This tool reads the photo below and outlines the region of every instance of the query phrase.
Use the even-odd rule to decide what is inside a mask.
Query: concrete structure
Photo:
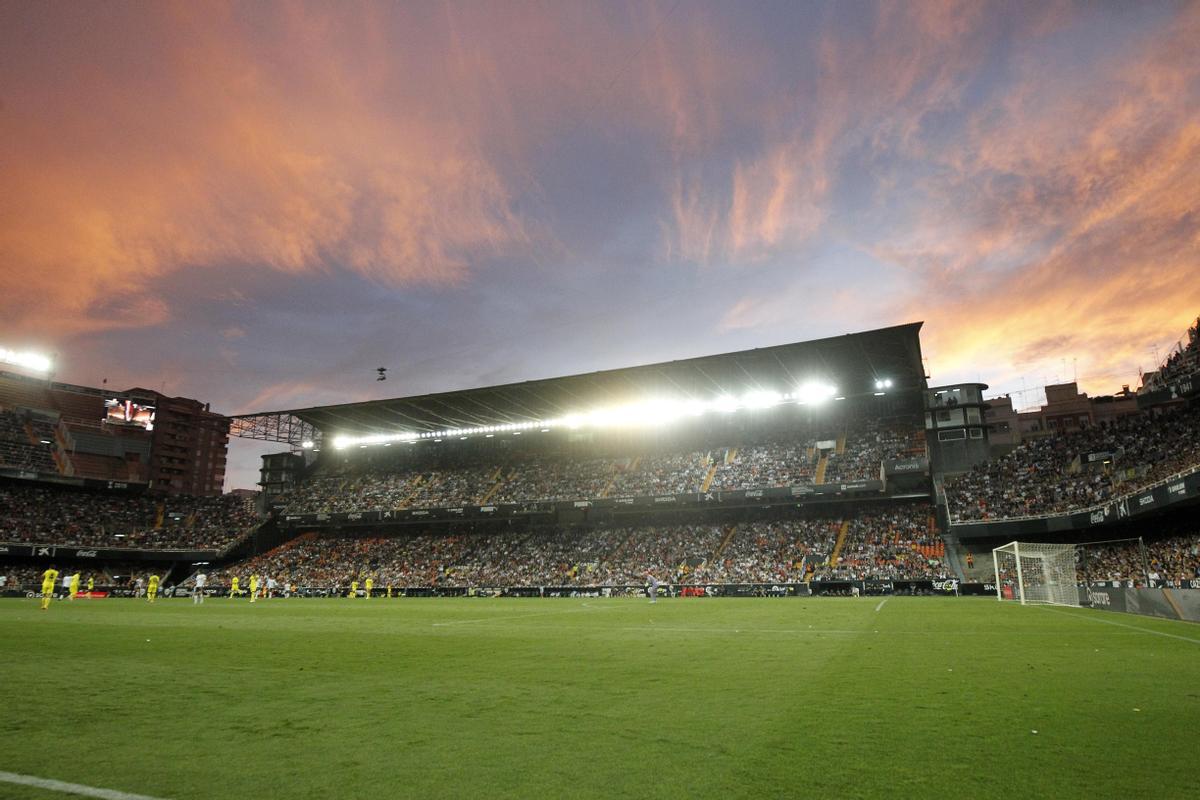
[[[1047,402],[1038,409],[1020,412],[1015,409],[1010,394],[988,400],[984,415],[991,446],[1002,451],[1010,449],[1025,439],[1051,435],[1058,433],[1069,433],[1106,424],[1122,417],[1138,413],[1137,395],[1125,385],[1119,393],[1108,396],[1091,397],[1079,390],[1075,382],[1045,386]]]

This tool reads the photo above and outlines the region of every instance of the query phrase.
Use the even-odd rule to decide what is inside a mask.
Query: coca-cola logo
[[[98,551],[94,550],[78,550],[74,553],[76,557],[90,558],[94,558],[98,556]]]

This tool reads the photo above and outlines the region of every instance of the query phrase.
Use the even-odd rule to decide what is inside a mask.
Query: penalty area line
[[[95,787],[3,771],[0,771],[0,782],[26,786],[54,791],[67,794],[71,794],[107,800],[166,800],[161,798]]]
[[[1078,619],[1082,619],[1120,627],[1136,631],[1141,633],[1160,636],[1189,642],[1200,646],[1200,639],[1154,630],[1112,620],[1105,619],[1089,614],[1078,614],[1039,605],[1043,610]]]
[[[889,599],[885,597],[875,608],[875,612],[879,612],[887,601]]]

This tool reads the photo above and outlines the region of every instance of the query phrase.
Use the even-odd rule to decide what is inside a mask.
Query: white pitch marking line
[[[875,612],[879,612],[882,608],[889,598],[885,598],[874,608]]]
[[[1158,631],[1086,614],[1077,614],[1039,605],[1039,608],[1066,616],[1093,621],[1125,628],[1147,634],[1156,635],[1189,642],[1200,646],[1200,639]]]
[[[22,785],[55,791],[62,793],[79,795],[107,800],[165,800],[160,798],[108,789],[99,788],[8,772],[0,771],[0,782]]]

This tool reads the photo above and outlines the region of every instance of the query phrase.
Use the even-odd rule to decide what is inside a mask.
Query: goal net
[[[993,550],[997,600],[1014,600],[1022,603],[1043,603],[1076,606],[1080,605],[1077,584],[1075,546],[1068,544],[1052,544],[1013,542]]]

